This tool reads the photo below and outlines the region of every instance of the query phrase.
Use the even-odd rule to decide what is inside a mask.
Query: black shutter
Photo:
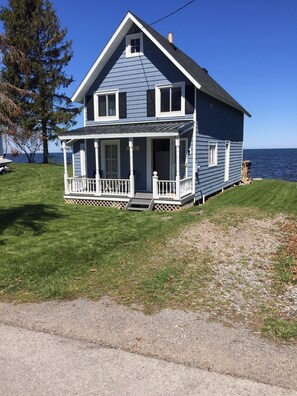
[[[147,117],[155,117],[155,89],[150,89],[152,90],[147,90]]]
[[[120,92],[119,95],[119,118],[127,118],[127,93],[125,92]]]
[[[93,121],[94,119],[94,102],[93,95],[87,95],[86,98],[87,117],[88,122],[89,121]]]
[[[195,89],[194,85],[186,85],[185,88],[185,113],[188,114],[192,114],[194,110],[194,105],[195,101],[194,99]]]

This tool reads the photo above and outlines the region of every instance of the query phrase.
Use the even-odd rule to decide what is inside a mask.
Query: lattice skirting
[[[124,210],[127,208],[128,202],[124,201],[98,200],[87,199],[65,198],[64,201],[68,204],[77,204],[90,206],[105,207],[111,207]],[[192,202],[182,206],[173,204],[160,203],[156,203],[154,206],[153,210],[156,211],[171,212],[176,211],[187,208],[193,205],[193,203]]]
[[[102,200],[82,199],[69,198],[65,198],[65,203],[72,204],[77,204],[90,206],[107,207],[111,207],[125,210],[127,206],[127,202],[116,201]]]

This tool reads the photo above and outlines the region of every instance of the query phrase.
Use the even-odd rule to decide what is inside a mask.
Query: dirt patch
[[[212,270],[212,275],[206,292],[203,298],[212,316],[226,320],[238,319],[244,322],[256,322],[266,312],[276,308],[287,317],[295,319],[297,312],[297,302],[295,298],[297,291],[297,286],[289,285],[284,292],[278,295],[274,287],[274,263],[278,249],[286,242],[286,233],[284,229],[284,222],[289,227],[293,227],[283,215],[273,219],[249,219],[234,226],[221,222],[213,223],[207,220],[189,227],[173,239],[166,243],[172,256],[181,256],[194,251],[202,254],[207,252]],[[290,249],[296,247],[292,241]]]

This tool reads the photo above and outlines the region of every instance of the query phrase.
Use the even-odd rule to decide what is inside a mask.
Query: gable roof
[[[230,95],[202,68],[192,59],[165,38],[154,29],[129,11],[123,20],[95,62],[72,97],[72,101],[82,103],[84,96],[117,47],[125,36],[133,24],[136,24],[139,28],[172,62],[194,85],[198,89],[212,97],[229,105],[250,117],[251,115]]]

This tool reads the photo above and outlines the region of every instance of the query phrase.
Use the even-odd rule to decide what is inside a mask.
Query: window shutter
[[[150,89],[152,90],[147,90],[147,117],[155,117],[155,89]]]
[[[127,118],[127,93],[125,92],[120,92],[119,95],[119,118]]]
[[[93,95],[87,95],[86,98],[87,117],[88,122],[89,121],[93,121],[94,119],[94,102]]]
[[[195,89],[194,85],[186,85],[185,88],[185,113],[188,114],[192,114],[194,110],[194,105],[195,101],[194,99]]]

